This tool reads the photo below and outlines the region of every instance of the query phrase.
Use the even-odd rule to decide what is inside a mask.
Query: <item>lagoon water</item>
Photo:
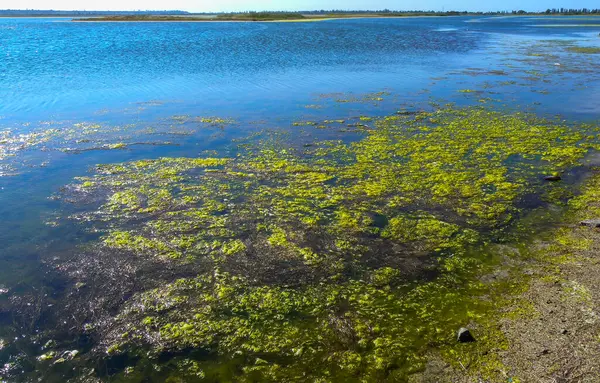
[[[350,118],[360,115],[385,115],[400,110],[424,109],[433,101],[469,104],[487,98],[509,107],[586,121],[600,118],[600,55],[576,56],[556,48],[562,43],[600,47],[598,22],[595,18],[567,17],[450,17],[442,18],[372,19],[334,20],[306,23],[76,23],[66,19],[0,19],[0,135],[0,177],[0,338],[12,335],[13,314],[2,310],[6,294],[26,294],[34,290],[50,294],[61,294],[54,277],[45,267],[46,260],[75,250],[77,246],[99,236],[76,225],[49,225],[65,206],[51,198],[75,177],[84,176],[94,164],[167,156],[194,156],[206,150],[228,151],[234,141],[264,127],[289,132],[295,129],[292,122],[326,118]],[[198,121],[208,117],[234,120],[234,125],[223,128],[197,129]],[[82,130],[97,126],[107,128],[89,141],[79,135]],[[0,343],[0,366],[9,360]],[[116,142],[126,144],[125,151],[109,147]],[[175,133],[173,126],[192,131],[184,135]],[[27,338],[38,330],[32,327],[20,335]],[[44,132],[42,140],[31,134]]]
[[[489,51],[500,48],[498,42],[506,43],[523,39],[594,37],[597,27],[580,27],[587,23],[593,25],[594,19],[570,18],[559,22],[566,27],[543,28],[545,24],[556,25],[557,21],[550,18],[460,18],[441,18],[331,20],[323,23],[158,23],[74,23],[66,19],[0,19],[0,115],[6,121],[30,122],[53,119],[90,119],[100,110],[118,111],[138,103],[153,100],[178,103],[174,110],[243,115],[259,107],[261,113],[272,114],[274,110],[292,111],[297,104],[307,103],[314,94],[336,92],[366,92],[389,88],[403,95],[413,94],[427,88],[431,78],[468,67],[490,67],[498,65],[498,57],[490,57]],[[434,96],[445,96],[435,91]]]

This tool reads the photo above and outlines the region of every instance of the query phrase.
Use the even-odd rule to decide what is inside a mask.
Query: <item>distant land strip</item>
[[[484,15],[491,16],[496,15],[500,16],[519,15],[573,15],[600,16],[600,9],[577,9],[555,8],[537,12],[529,12],[520,10],[489,12],[455,11],[454,10],[441,12],[435,11],[394,11],[386,9],[382,10],[319,10],[294,12],[278,11],[227,13],[194,13],[178,10],[150,11],[72,11],[50,10],[0,10],[0,17],[71,17],[75,21],[222,21],[309,21],[339,18],[392,17],[431,16],[475,16]]]

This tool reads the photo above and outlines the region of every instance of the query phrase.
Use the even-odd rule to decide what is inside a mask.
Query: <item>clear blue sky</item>
[[[151,10],[176,9],[199,12],[260,10],[302,10],[325,9],[382,9],[386,8],[394,10],[457,10],[488,11],[522,9],[530,11],[544,10],[548,8],[600,8],[600,1],[596,0],[505,0],[501,1],[469,0],[303,0],[155,0],[105,0],[101,1],[93,0],[0,0],[0,9],[25,9],[98,10]]]

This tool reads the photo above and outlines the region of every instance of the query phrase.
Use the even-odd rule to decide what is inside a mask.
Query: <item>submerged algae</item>
[[[28,123],[24,127],[0,130],[0,176],[18,174],[29,162],[33,163],[28,167],[43,166],[47,164],[52,152],[58,152],[76,154],[92,151],[119,150],[132,149],[133,146],[146,145],[156,146],[161,145],[177,145],[177,143],[165,139],[172,136],[182,136],[192,135],[208,129],[218,131],[236,123],[233,119],[214,117],[173,116],[173,117],[149,127],[142,123],[137,123],[122,125],[104,125],[81,122],[77,123],[49,121],[40,122],[37,127],[33,128]],[[42,158],[38,158],[42,152],[50,152]],[[29,161],[28,155],[35,156],[33,160]]]
[[[571,47],[567,48],[567,51],[574,53],[591,54],[600,54],[600,47],[582,47],[576,46],[578,47]]]
[[[101,343],[115,352],[136,355],[199,349],[206,355],[192,364],[208,380],[233,379],[240,381],[369,381],[378,380],[401,381],[424,368],[430,348],[438,348],[451,364],[466,358],[487,376],[500,373],[501,365],[490,349],[507,346],[498,331],[483,325],[476,345],[454,345],[454,330],[468,323],[490,322],[499,304],[523,285],[503,280],[489,285],[478,279],[503,257],[488,244],[508,238],[504,231],[518,224],[530,195],[563,196],[554,189],[568,189],[568,184],[544,184],[541,176],[574,168],[589,150],[598,146],[597,127],[589,125],[572,126],[522,113],[506,114],[481,107],[443,108],[438,111],[373,119],[373,128],[362,130],[363,138],[355,142],[330,141],[316,142],[309,149],[270,143],[245,147],[233,158],[165,158],[99,166],[96,175],[83,178],[69,190],[77,199],[96,195],[106,201],[97,211],[79,216],[107,232],[103,247],[170,262],[211,261],[211,270],[194,277],[186,277],[132,297],[105,333]]]
[[[561,84],[574,90],[573,84],[588,84],[599,79],[598,75],[600,66],[595,54],[599,48],[579,46],[577,40],[556,39],[552,40],[543,39],[534,41],[519,41],[509,40],[497,41],[503,46],[502,51],[495,52],[506,57],[499,62],[484,68],[468,68],[462,71],[452,72],[448,75],[465,77],[464,75],[489,77],[490,81],[478,84],[474,91],[464,90],[463,93],[472,93],[476,94],[485,92],[491,95],[490,88],[497,87],[512,87],[516,85],[520,87],[530,87],[529,91],[533,93],[540,93],[538,84]],[[509,81],[503,80],[498,76],[508,76],[522,81]],[[457,79],[456,83],[463,83]],[[548,90],[541,93],[548,94]]]

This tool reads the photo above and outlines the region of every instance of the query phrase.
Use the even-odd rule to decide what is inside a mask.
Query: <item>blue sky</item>
[[[0,0],[0,8],[17,9],[58,9],[67,10],[74,9],[97,10],[178,9],[199,12],[256,10],[301,10],[324,9],[366,9],[421,10],[477,10],[486,11],[524,9],[530,11],[543,10],[556,7],[581,8],[600,8],[599,0],[515,0],[492,1],[472,0],[336,0],[218,0],[104,0],[100,2],[96,0]]]

